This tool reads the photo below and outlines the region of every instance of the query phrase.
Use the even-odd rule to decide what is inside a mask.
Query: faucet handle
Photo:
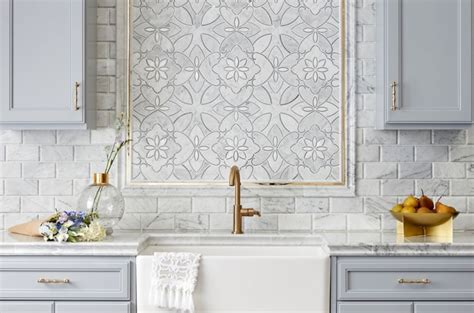
[[[243,216],[247,216],[251,217],[253,216],[257,216],[261,217],[261,213],[259,211],[252,208],[243,208],[245,209],[241,209],[241,215]]]

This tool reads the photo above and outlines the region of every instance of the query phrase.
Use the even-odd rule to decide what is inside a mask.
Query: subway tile
[[[226,211],[226,199],[223,197],[218,198],[216,197],[195,197],[192,201],[192,210],[193,212],[202,213],[225,213]]]
[[[431,131],[429,130],[400,130],[399,133],[399,143],[403,145],[427,145],[431,144]]]
[[[363,212],[363,199],[359,197],[352,197],[350,198],[331,198],[330,201],[330,212],[333,213],[350,213]]]
[[[467,143],[466,142],[466,131],[464,130],[434,130],[433,133],[433,143],[436,144],[459,145]]]
[[[24,131],[23,132],[23,143],[28,144],[38,144],[36,145],[43,144],[55,144],[56,142],[56,131],[52,130],[26,130]]]
[[[417,162],[440,162],[447,161],[448,159],[448,147],[446,146],[417,146],[415,149],[415,153],[416,157],[415,158]]]
[[[449,181],[447,180],[435,179],[429,179],[425,180],[416,180],[416,194],[421,193],[421,189],[423,189],[424,193],[427,195],[435,196],[448,195],[449,193]]]
[[[412,162],[414,159],[414,148],[411,146],[383,146],[381,147],[382,151],[382,161],[385,162]]]
[[[105,161],[107,153],[104,146],[95,145],[85,146],[81,146],[83,145],[79,146],[75,146],[74,149],[74,159],[77,161]]]
[[[0,130],[0,143],[3,144],[20,144],[22,141],[22,133],[21,131],[13,130]]]
[[[5,195],[16,195],[21,196],[26,195],[24,196],[31,195],[37,195],[38,193],[38,181],[36,180],[30,180],[14,179],[10,179],[5,181]]]
[[[54,178],[56,174],[55,163],[43,162],[27,162],[23,163],[23,177],[26,178]]]
[[[312,214],[282,214],[278,216],[278,227],[280,231],[310,231],[312,228]]]
[[[398,173],[397,172],[397,163],[390,163],[386,162],[380,163],[375,163],[371,162],[373,163],[367,163],[366,162],[364,171],[365,175],[365,178],[372,179],[397,178]]]
[[[63,179],[67,178],[70,179],[85,179],[90,177],[90,168],[89,163],[85,162],[58,162],[57,165],[57,177]]]
[[[381,194],[384,196],[389,196],[406,195],[413,194],[415,190],[414,189],[414,182],[413,180],[405,179],[385,179],[381,181],[382,186],[382,190]]]
[[[457,180],[459,179],[455,179],[451,180],[451,195],[454,196],[470,196],[474,195],[474,179],[463,179]]]
[[[432,175],[436,178],[462,178],[466,177],[466,167],[465,163],[444,162],[442,163],[433,163],[434,175]]]
[[[170,230],[174,229],[175,225],[175,216],[172,214],[140,214],[141,223],[141,229],[146,230]]]
[[[73,147],[71,146],[41,146],[40,151],[40,160],[43,161],[72,161],[73,159]]]
[[[456,162],[470,162],[474,161],[474,145],[469,145],[471,146],[451,146],[450,149],[450,160]]]
[[[59,145],[80,145],[89,144],[90,142],[90,131],[88,130],[58,130],[57,133],[57,141]]]
[[[157,199],[153,197],[126,197],[125,200],[125,204],[126,210],[127,212],[136,213],[136,212],[141,213],[150,213],[157,212]]]
[[[378,130],[370,128],[366,128],[365,130],[364,128],[364,138],[365,144],[372,145],[374,144],[379,145],[388,145],[392,144],[392,145],[397,143],[397,132],[392,130]]]
[[[378,162],[380,159],[380,153],[379,146],[357,146],[357,150],[356,155],[357,161],[362,162]]]
[[[6,148],[6,160],[13,161],[35,161],[39,160],[39,147],[36,145],[7,145]]]
[[[167,198],[163,197],[158,199],[158,212],[167,213],[190,213],[192,209],[192,198],[188,197],[175,197]]]
[[[376,179],[358,179],[356,182],[355,186],[356,190],[356,194],[359,196],[372,196],[379,195],[380,193],[380,180]]]
[[[243,227],[245,231],[263,232],[266,231],[277,231],[278,229],[278,216],[273,214],[264,214],[260,217],[253,217],[245,218],[243,222]]]
[[[55,179],[50,179],[46,180],[40,180],[39,187],[40,195],[51,196],[69,196],[73,194],[73,185],[71,180]]]
[[[190,214],[186,213],[184,214],[175,214],[175,228],[178,230],[209,230],[209,214]]]
[[[397,198],[398,197],[389,197],[385,196],[383,197],[365,197],[364,200],[364,211],[367,213],[387,213],[392,207],[398,203]]]
[[[216,213],[210,215],[210,229],[213,230],[222,230],[229,231],[229,233],[232,229],[233,221],[233,215],[231,214],[226,214]]]
[[[423,179],[427,179],[432,177],[432,163],[425,163],[417,162],[411,163],[409,162],[399,163],[399,178],[404,179],[417,179],[415,178]]]
[[[301,197],[297,198],[296,199],[296,213],[319,213],[328,212],[329,210],[329,199],[327,198],[302,197]]]
[[[0,213],[16,213],[20,212],[20,197],[16,196],[11,197],[7,196],[3,196],[1,197],[0,198]]]
[[[50,213],[54,212],[55,206],[55,201],[54,197],[48,196],[23,196],[21,199],[21,211],[29,213]]]
[[[271,213],[293,213],[295,210],[295,199],[293,198],[280,198],[274,197],[272,198],[262,198],[261,203],[262,211],[264,214]]]
[[[0,162],[0,178],[20,178],[21,176],[21,163],[17,162]]]
[[[376,231],[381,229],[381,218],[380,214],[348,214],[348,230],[361,231],[363,230],[368,231]]]
[[[346,230],[347,225],[346,218],[346,214],[313,214],[313,230],[318,231],[335,231]]]

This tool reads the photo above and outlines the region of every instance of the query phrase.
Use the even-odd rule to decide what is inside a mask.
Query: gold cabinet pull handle
[[[431,284],[431,281],[429,279],[425,278],[426,279],[421,279],[413,280],[400,278],[398,281],[399,284],[425,284],[423,285]]]
[[[73,108],[74,111],[78,111],[79,109],[78,103],[79,91],[80,84],[79,82],[75,82],[74,87]]]
[[[37,281],[37,283],[48,284],[69,284],[70,282],[71,281],[67,278],[63,279],[53,279],[43,278],[39,278]]]
[[[398,85],[396,81],[393,81],[391,85],[390,85],[392,89],[392,100],[391,109],[392,111],[396,111],[397,109],[397,87]]]

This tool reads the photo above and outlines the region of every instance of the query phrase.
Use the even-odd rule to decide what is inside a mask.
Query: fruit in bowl
[[[436,226],[448,221],[451,217],[455,218],[459,214],[454,207],[452,207],[441,202],[442,196],[434,203],[432,199],[425,195],[422,189],[422,194],[418,199],[415,195],[410,195],[401,203],[397,204],[391,208],[391,213],[399,222],[407,221],[412,224],[422,226]]]

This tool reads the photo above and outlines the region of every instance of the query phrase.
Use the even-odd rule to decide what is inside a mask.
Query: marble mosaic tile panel
[[[341,101],[341,42],[340,1],[332,0],[134,0],[131,13],[132,20],[131,47],[131,95],[132,131],[131,182],[186,182],[226,180],[230,166],[237,164],[241,169],[243,178],[250,181],[293,182],[340,182],[344,173],[342,164],[344,141],[342,122],[344,116]]]

